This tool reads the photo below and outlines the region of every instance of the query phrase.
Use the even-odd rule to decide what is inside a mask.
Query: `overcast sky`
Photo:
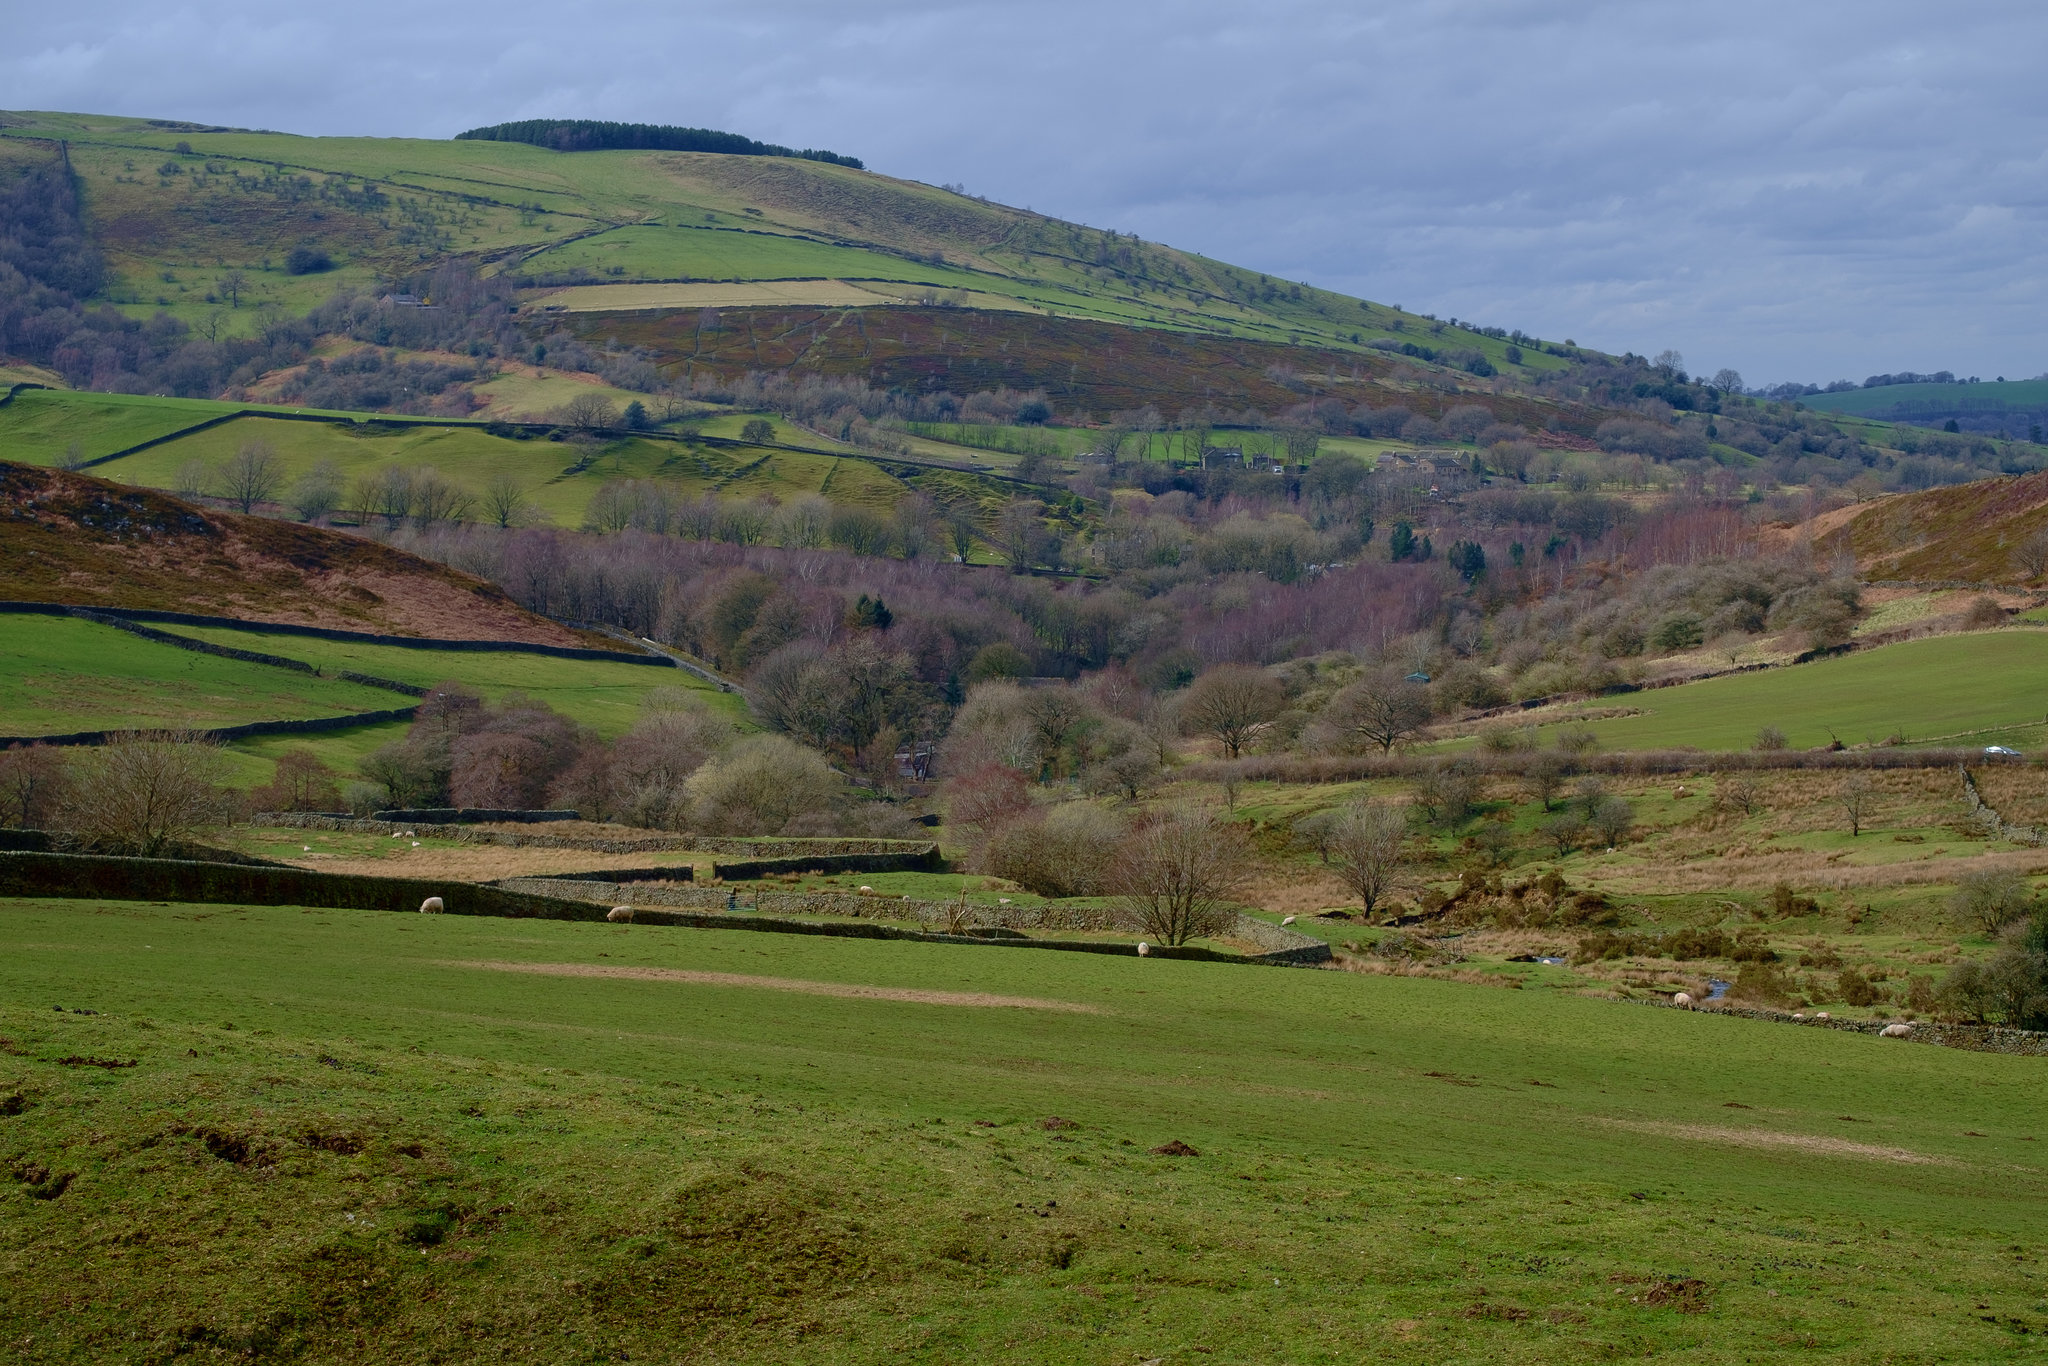
[[[0,105],[188,119],[307,133],[443,137],[475,124],[543,115],[701,125],[862,156],[872,169],[970,191],[1373,299],[1620,351],[1680,350],[1696,372],[1736,367],[1753,383],[1912,369],[2020,377],[2048,371],[2042,328],[2048,182],[2048,6],[2016,0],[1806,0],[1685,4],[1648,0],[1410,0],[1403,3],[883,0],[540,4],[373,0],[315,7],[223,0],[1,0]]]

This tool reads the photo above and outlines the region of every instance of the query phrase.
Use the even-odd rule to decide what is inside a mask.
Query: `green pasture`
[[[160,1361],[196,1343],[226,1355],[393,1359],[1122,1362],[1586,1361],[1644,1357],[1705,1362],[2030,1361],[2043,1328],[2039,1059],[1967,1053],[1826,1031],[1443,982],[1005,949],[326,910],[16,900],[0,905],[0,1092],[10,1173],[0,1231],[0,1329],[27,1361]],[[825,994],[849,988],[962,994],[920,1000]]]
[[[1975,383],[1895,385],[1806,396],[1798,400],[1802,405],[1823,412],[1872,417],[1923,410],[1930,412],[1999,412],[2011,409],[2039,409],[2048,406],[2048,378],[2013,381],[1988,381]]]
[[[565,243],[528,256],[521,270],[541,274],[582,269],[600,277],[633,280],[693,279],[727,281],[826,278],[876,279],[931,284],[946,288],[989,289],[989,278],[979,273],[934,265],[897,256],[777,233],[697,226],[635,225]]]
[[[1640,708],[1642,714],[1587,723],[1606,749],[1694,747],[1710,750],[1749,749],[1764,726],[1776,726],[1795,749],[1825,746],[1837,737],[1847,745],[1882,741],[1896,733],[1910,743],[1929,743],[1962,736],[1965,743],[2035,725],[2048,713],[2048,633],[2020,628],[1920,639],[1806,664],[1733,675],[1601,700],[1604,705]]]
[[[409,701],[396,692],[183,650],[94,623],[69,618],[0,615],[0,734],[34,735],[105,729],[207,728],[278,719],[306,719],[405,706]]]
[[[524,653],[420,649],[263,632],[258,629],[181,626],[170,628],[176,633],[216,643],[301,660],[326,672],[353,671],[421,686],[460,681],[493,701],[515,691],[532,696],[610,738],[632,726],[648,693],[657,688],[683,688],[737,721],[745,715],[741,697],[721,692],[681,669]]]
[[[773,417],[777,441],[811,450],[702,446],[666,437],[624,437],[593,447],[542,439],[493,436],[481,423],[387,424],[340,415],[331,423],[266,416],[259,411],[91,468],[93,475],[139,486],[172,489],[190,463],[217,468],[245,446],[260,441],[277,454],[287,494],[292,481],[326,460],[348,480],[389,468],[430,467],[475,493],[506,472],[523,484],[534,507],[559,525],[580,526],[591,497],[608,479],[652,478],[678,485],[686,495],[786,498],[823,491],[836,501],[888,510],[903,496],[906,485],[875,463],[881,457],[846,446],[844,455],[831,453],[837,442]],[[242,407],[221,402],[30,390],[0,409],[0,458],[54,464],[76,440],[90,458],[177,431]],[[725,413],[692,422],[690,430],[733,440],[756,414]],[[981,457],[981,452],[933,443],[931,453],[955,459]]]

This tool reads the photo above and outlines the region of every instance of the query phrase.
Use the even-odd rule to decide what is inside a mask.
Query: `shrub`
[[[1864,1008],[1875,1004],[1883,998],[1877,987],[1855,968],[1846,968],[1838,975],[1837,994],[1844,1003],[1857,1008]]]
[[[1590,753],[1598,748],[1599,742],[1597,735],[1587,726],[1571,726],[1561,729],[1557,734],[1555,743],[1558,750],[1570,756],[1582,756]]]
[[[310,246],[301,246],[293,249],[286,255],[285,266],[287,274],[297,276],[325,272],[333,268],[334,263],[327,250]]]
[[[1783,751],[1789,747],[1787,738],[1782,730],[1774,726],[1767,725],[1759,730],[1753,747],[1756,751],[1765,752]]]
[[[695,772],[685,785],[698,829],[713,834],[781,834],[798,818],[829,813],[840,804],[842,783],[821,755],[777,734],[748,736]]]
[[[2006,625],[2008,619],[2004,610],[1990,597],[1980,596],[1972,601],[1963,614],[1961,624],[1965,629],[1974,630],[1992,629]]]
[[[1676,652],[1697,648],[1704,641],[1704,627],[1698,615],[1690,612],[1677,612],[1666,616],[1655,625],[1649,638],[1650,645],[1661,651]]]
[[[1418,778],[1415,789],[1415,806],[1431,824],[1445,828],[1455,828],[1468,817],[1478,793],[1478,777],[1468,764],[1453,760],[1430,767]]]
[[[1783,1008],[1791,1004],[1796,992],[1796,984],[1781,967],[1773,963],[1754,962],[1745,965],[1739,972],[1728,993],[1731,1000]]]
[[[988,870],[1042,896],[1057,898],[1095,895],[1104,891],[1124,833],[1122,823],[1111,814],[1087,803],[1062,803],[1034,817],[1015,822],[992,837],[982,859]]]

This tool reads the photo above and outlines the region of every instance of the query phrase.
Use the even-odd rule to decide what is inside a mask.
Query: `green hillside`
[[[884,460],[779,420],[773,423],[777,441],[802,449],[735,445],[744,417],[717,416],[684,424],[679,433],[613,438],[589,445],[547,439],[531,432],[501,436],[470,420],[381,422],[357,414],[327,414],[333,421],[299,421],[309,411],[205,400],[160,399],[70,391],[29,390],[0,407],[0,459],[55,465],[75,446],[98,476],[141,487],[176,491],[192,465],[215,470],[249,444],[260,443],[275,453],[281,475],[278,496],[318,465],[331,465],[347,483],[388,470],[431,468],[475,495],[497,477],[509,477],[523,489],[531,512],[564,527],[582,526],[594,495],[610,480],[659,479],[681,496],[779,500],[828,490],[834,502],[886,512],[914,488],[948,504],[962,498],[999,507],[1011,487],[970,473],[923,468],[914,461],[970,462],[993,469],[1015,463],[1016,455],[920,439],[911,461]],[[146,449],[109,459],[116,452],[151,441]],[[720,439],[720,445],[690,440],[695,433]]]
[[[1433,328],[1428,320],[1125,236],[994,204],[928,185],[812,161],[672,152],[556,152],[516,142],[311,137],[193,127],[100,115],[13,112],[0,119],[0,162],[46,160],[61,141],[81,182],[87,219],[117,278],[107,299],[139,317],[160,309],[233,335],[254,331],[266,306],[300,313],[345,283],[363,288],[450,256],[471,259],[536,282],[581,283],[576,309],[641,308],[646,282],[857,281],[903,299],[952,289],[1051,314],[1355,350],[1374,340],[1418,337]],[[1507,365],[1505,340],[1439,327],[1435,346],[1458,345]],[[327,252],[333,269],[293,276],[285,259],[294,246]],[[1531,371],[1566,363],[1531,346],[1520,363]],[[784,290],[726,304],[806,302]],[[244,289],[231,304],[220,289],[227,272],[240,272]]]
[[[534,697],[609,738],[631,727],[648,692],[656,688],[678,688],[693,692],[737,721],[745,718],[743,701],[736,694],[722,693],[684,670],[631,663],[554,657],[539,653],[423,649],[265,632],[259,629],[182,626],[167,628],[172,633],[227,646],[300,660],[328,673],[352,671],[420,686],[459,681],[495,702],[513,691]]]
[[[1738,674],[1604,700],[1641,713],[1591,723],[1604,749],[1750,748],[1764,726],[1780,729],[1793,749],[1824,746],[1837,738],[1848,744],[1880,742],[1896,734],[1909,742],[2010,743],[2018,730],[2037,733],[2048,710],[2048,631],[2007,630],[1913,640],[1794,667]]]
[[[8,664],[0,673],[0,734],[30,736],[105,729],[210,728],[264,720],[307,719],[409,706],[401,694],[344,681],[182,650],[97,623],[66,618],[0,615],[0,655]]]

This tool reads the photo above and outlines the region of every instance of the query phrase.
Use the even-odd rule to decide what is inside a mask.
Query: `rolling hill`
[[[221,328],[253,332],[264,305],[301,312],[344,283],[368,287],[454,256],[544,287],[578,287],[556,305],[576,312],[720,306],[864,303],[961,294],[957,302],[1360,352],[1375,339],[1396,341],[1429,333],[1434,321],[1136,239],[849,167],[796,159],[659,151],[558,152],[517,142],[305,137],[101,115],[0,113],[0,166],[37,164],[62,151],[76,174],[93,236],[109,262],[108,301],[139,314],[161,309],[196,323],[219,311]],[[1508,340],[1452,327],[1442,340],[1507,365]],[[1520,363],[1531,372],[1565,365],[1532,341]],[[292,273],[294,247],[322,253],[330,268]],[[242,296],[227,304],[217,286],[230,270],[243,277]],[[726,286],[718,293],[650,293],[654,286]]]

